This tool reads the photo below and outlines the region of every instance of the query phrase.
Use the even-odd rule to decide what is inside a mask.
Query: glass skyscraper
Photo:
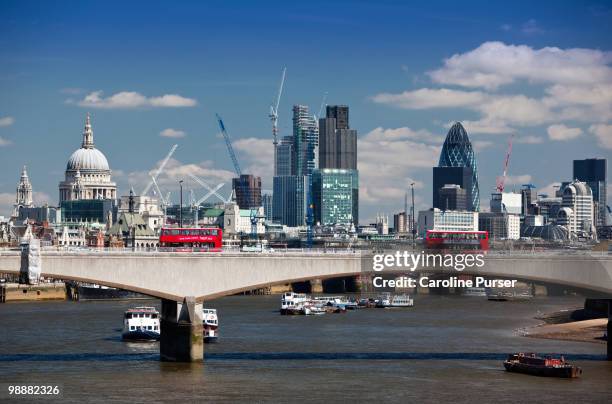
[[[480,204],[477,165],[473,149],[467,133],[461,123],[456,122],[449,130],[443,145],[439,161],[439,167],[470,167],[472,171],[471,197],[472,207],[473,211],[479,211]]]
[[[321,169],[314,172],[313,179],[313,190],[315,205],[314,211],[315,217],[315,223],[319,223],[323,225],[346,224],[357,223],[358,217],[358,174],[357,170],[347,169]]]

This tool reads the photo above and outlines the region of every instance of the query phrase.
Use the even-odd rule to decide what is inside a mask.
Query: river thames
[[[205,363],[196,365],[159,362],[158,343],[125,343],[120,340],[123,313],[127,308],[143,304],[159,306],[159,301],[49,302],[0,305],[2,343],[0,347],[0,381],[4,384],[53,384],[61,386],[63,402],[91,402],[246,401],[272,402],[305,401],[395,401],[518,402],[523,401],[608,402],[612,394],[612,363],[605,361],[605,345],[520,337],[520,329],[540,323],[534,316],[584,304],[578,297],[543,297],[521,302],[490,302],[481,297],[416,296],[414,309],[368,309],[322,316],[282,316],[278,314],[280,296],[233,296],[210,302],[204,306],[218,309],[221,335],[219,343],[205,346]],[[567,359],[583,367],[583,377],[575,380],[541,378],[504,372],[502,362],[507,353],[518,351],[565,354]]]

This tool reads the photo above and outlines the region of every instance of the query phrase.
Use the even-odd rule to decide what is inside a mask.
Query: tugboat
[[[203,327],[204,343],[217,343],[219,335],[218,325],[218,317],[216,309],[211,309],[203,308]]]
[[[160,327],[159,312],[153,307],[135,307],[137,308],[128,309],[124,315],[124,326],[122,336],[123,341],[156,341],[160,339]]]
[[[566,378],[578,378],[582,373],[582,369],[565,361],[564,357],[558,358],[547,357],[545,358],[537,356],[533,353],[519,353],[517,354],[510,354],[504,362],[504,366],[507,371],[512,372],[523,373],[538,376]]]

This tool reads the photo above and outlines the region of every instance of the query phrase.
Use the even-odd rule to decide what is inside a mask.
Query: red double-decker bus
[[[162,228],[160,235],[160,247],[165,248],[171,248],[175,250],[202,251],[221,251],[222,245],[222,229],[215,227],[205,227],[201,228]]]
[[[425,242],[427,248],[436,249],[461,250],[488,250],[489,246],[488,239],[488,231],[447,231],[427,230]]]

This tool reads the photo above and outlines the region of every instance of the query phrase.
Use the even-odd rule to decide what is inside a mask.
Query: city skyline
[[[373,3],[359,2],[349,9],[336,2],[325,19],[310,8],[291,6],[275,11],[293,16],[273,30],[265,27],[271,5],[255,12],[259,20],[248,20],[249,6],[236,11],[227,6],[188,4],[162,21],[163,8],[155,2],[143,12],[140,7],[125,5],[125,16],[115,15],[95,4],[59,5],[5,2],[0,8],[4,66],[0,68],[0,154],[4,163],[0,178],[0,215],[10,215],[22,166],[27,165],[36,203],[58,204],[57,188],[69,156],[79,146],[85,113],[90,110],[97,146],[107,157],[121,196],[146,186],[147,176],[175,142],[180,146],[159,184],[176,195],[177,181],[191,172],[212,182],[225,182],[228,191],[233,176],[231,162],[216,128],[214,112],[222,113],[244,171],[262,176],[263,190],[272,190],[273,147],[268,109],[278,85],[282,68],[287,65],[287,77],[279,114],[279,138],[291,135],[291,106],[306,103],[316,113],[324,93],[329,92],[328,103],[350,105],[352,126],[358,132],[361,222],[370,222],[379,211],[390,214],[403,210],[403,195],[415,181],[417,211],[431,206],[431,167],[435,166],[451,122],[462,121],[474,145],[479,168],[481,204],[484,208],[500,174],[509,135],[516,133],[507,189],[531,182],[551,194],[551,183],[572,180],[572,160],[596,157],[608,158],[612,153],[612,87],[609,19],[612,11],[599,3],[569,4],[563,12],[546,10],[546,4],[506,7],[471,4],[462,12],[449,3],[408,7],[391,3],[383,4],[387,27],[376,24],[364,28],[366,14],[379,12]],[[300,51],[310,51],[315,59],[325,58],[324,68],[310,61],[298,64],[291,40],[310,38]],[[208,15],[234,13],[231,31]],[[347,29],[342,34],[334,30],[334,41],[322,41],[328,28],[339,23]],[[258,30],[260,43],[241,44],[251,29]],[[365,52],[375,54],[385,55],[375,63],[351,55]],[[451,38],[449,24],[467,34],[460,38]],[[132,18],[148,22],[135,31],[129,24]],[[341,41],[348,52],[337,54]],[[419,45],[414,33],[428,40]],[[137,48],[138,61],[128,53]],[[448,9],[433,15],[433,8]],[[104,20],[116,23],[112,30]],[[274,51],[264,49],[272,42]]]

